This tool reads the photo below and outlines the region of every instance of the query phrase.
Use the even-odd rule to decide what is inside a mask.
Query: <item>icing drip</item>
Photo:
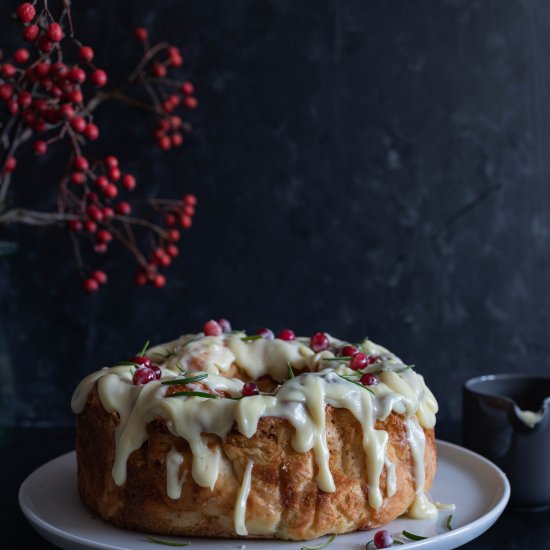
[[[183,455],[177,451],[173,446],[166,457],[167,483],[167,493],[170,498],[175,500],[180,498],[182,487],[187,475],[187,471],[185,469],[181,476],[179,475],[180,468],[184,461]]]
[[[234,521],[235,529],[238,535],[244,536],[249,535],[245,525],[246,509],[247,501],[251,486],[251,479],[253,463],[250,459],[247,463],[243,476],[243,480],[237,496],[234,513]]]
[[[312,451],[317,465],[317,484],[324,492],[334,492],[336,488],[330,467],[325,408],[329,405],[349,410],[361,425],[366,462],[366,473],[369,505],[376,509],[384,503],[379,483],[382,470],[386,468],[387,496],[395,495],[397,485],[395,467],[387,458],[388,432],[374,428],[376,420],[384,420],[393,412],[406,416],[407,435],[414,460],[416,497],[409,513],[417,517],[431,517],[435,508],[424,495],[424,428],[433,428],[438,407],[437,402],[421,376],[386,349],[366,339],[361,346],[366,353],[379,355],[382,360],[369,366],[367,370],[378,375],[379,384],[366,389],[341,377],[357,375],[328,350],[315,354],[307,345],[308,339],[301,338],[291,341],[261,339],[250,341],[243,340],[244,332],[220,336],[188,335],[150,349],[146,355],[161,366],[162,380],[134,386],[130,367],[122,366],[102,369],[84,378],[74,392],[71,405],[74,412],[79,413],[84,409],[88,395],[96,383],[102,404],[108,412],[118,412],[119,420],[115,435],[117,445],[112,477],[117,485],[125,484],[127,458],[147,440],[147,423],[159,416],[165,418],[169,431],[187,441],[192,453],[191,476],[199,486],[213,489],[217,481],[220,464],[219,448],[208,445],[217,437],[223,439],[234,425],[247,439],[253,436],[262,417],[277,417],[288,420],[295,429],[291,444],[296,453]],[[262,394],[239,399],[191,397],[166,397],[167,387],[160,382],[182,378],[182,371],[208,371],[208,378],[187,385],[188,391],[209,391],[231,397],[241,397],[243,381],[231,377],[236,368],[254,380],[267,374],[283,383],[271,394]],[[166,457],[168,496],[178,499],[187,471],[179,476],[183,457],[173,448]],[[241,497],[235,507],[236,528],[246,531]],[[302,375],[288,379],[288,363]],[[339,347],[343,342],[330,337],[331,346]],[[240,496],[247,486],[245,470]]]
[[[408,512],[408,516],[417,519],[431,519],[437,517],[437,507],[429,501],[424,491],[425,475],[424,453],[425,451],[425,435],[416,418],[413,417],[406,420],[407,434],[414,463],[416,492],[414,501]]]

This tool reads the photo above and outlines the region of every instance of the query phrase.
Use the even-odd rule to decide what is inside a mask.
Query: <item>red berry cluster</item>
[[[162,372],[159,366],[153,364],[150,358],[140,355],[139,356],[135,356],[129,359],[129,362],[134,363],[137,367],[133,375],[132,379],[133,385],[143,385],[155,380],[160,380],[162,376]]]
[[[164,42],[151,46],[147,30],[143,28],[134,29],[135,36],[143,45],[143,54],[128,79],[109,90],[104,89],[109,80],[107,72],[96,66],[94,49],[75,38],[69,2],[62,2],[63,9],[56,20],[46,0],[21,3],[16,10],[16,17],[23,26],[22,35],[28,46],[17,49],[11,57],[0,63],[0,100],[5,106],[5,120],[1,120],[5,152],[0,171],[0,223],[17,222],[40,225],[65,223],[76,245],[78,265],[84,276],[84,289],[89,293],[97,291],[107,280],[104,271],[85,268],[79,248],[82,239],[89,241],[94,252],[100,254],[106,253],[112,242],[117,241],[133,254],[139,266],[135,281],[140,287],[149,283],[158,288],[165,286],[166,278],[158,270],[168,267],[179,253],[178,242],[181,236],[177,228],[190,229],[197,204],[195,195],[188,194],[180,201],[156,198],[146,200],[151,212],[146,218],[123,194],[135,190],[137,178],[120,170],[118,158],[111,155],[97,162],[81,151],[87,144],[100,138],[100,130],[94,119],[94,110],[107,99],[115,99],[154,113],[158,124],[155,136],[158,146],[165,150],[182,145],[191,127],[177,112],[178,108],[195,109],[198,104],[192,83],[174,73],[185,64],[179,48]],[[11,176],[17,167],[16,151],[26,140],[33,139],[32,150],[37,156],[44,156],[51,145],[66,139],[72,148],[68,171],[58,185],[57,211],[47,215],[29,210],[8,209],[7,197]],[[150,102],[146,103],[125,93],[138,82],[148,92]],[[149,251],[143,252],[134,233],[139,228],[148,234]]]

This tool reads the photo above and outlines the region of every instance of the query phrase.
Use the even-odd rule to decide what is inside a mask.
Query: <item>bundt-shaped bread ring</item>
[[[343,533],[383,526],[406,512],[415,517],[431,517],[437,512],[425,495],[436,473],[437,461],[434,432],[437,403],[421,376],[385,349],[367,340],[349,351],[350,345],[327,335],[327,346],[319,351],[307,338],[285,340],[249,337],[240,331],[217,336],[189,335],[154,348],[128,362],[94,372],[80,383],[71,402],[77,417],[77,441],[78,487],[82,500],[95,514],[123,528],[155,534],[219,537],[308,540],[332,533]],[[161,368],[150,380],[141,370],[153,368],[153,362]],[[254,381],[262,380],[262,392]]]

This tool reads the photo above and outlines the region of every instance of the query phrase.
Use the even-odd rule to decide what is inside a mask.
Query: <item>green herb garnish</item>
[[[337,535],[333,533],[330,537],[326,542],[316,546],[311,546],[301,545],[301,549],[304,550],[320,550],[325,548],[329,546],[335,539]]]
[[[417,535],[409,532],[405,530],[403,530],[402,533],[402,535],[411,540],[418,541],[423,540],[428,538],[428,537]]]
[[[452,524],[452,520],[453,516],[454,515],[450,514],[447,519],[446,524],[446,526],[449,531],[453,530]]]
[[[406,371],[410,369],[414,369],[415,365],[413,364],[414,365],[409,365],[399,370],[395,371],[397,373],[401,373]]]
[[[174,397],[185,396],[189,397],[196,396],[194,397],[214,398],[214,399],[218,398],[218,396],[204,392],[194,391],[183,391],[179,392],[175,392],[166,397]]]
[[[185,547],[190,545],[190,542],[184,542],[182,543],[169,541],[158,539],[148,536],[147,535],[147,540],[150,542],[163,545],[175,547]]]
[[[208,373],[202,373],[191,377],[172,380],[169,380],[161,382],[162,385],[181,385],[199,381],[204,379],[208,377]]]
[[[246,336],[241,338],[242,341],[247,342],[254,341],[262,338],[262,336],[260,335],[249,335],[251,336]]]
[[[338,357],[334,356],[336,357],[332,357],[328,358],[324,357],[321,359],[324,361],[349,361],[351,360],[351,356],[342,356]]]
[[[369,391],[372,395],[375,395],[374,391],[369,388],[370,387],[365,386],[362,384],[353,380],[351,380],[347,377],[338,373],[334,373],[336,374],[343,379],[360,387],[365,390]]]
[[[124,360],[126,361],[121,361],[116,363],[114,366],[115,367],[124,366],[136,367],[140,366],[136,363],[132,361],[130,361]]]
[[[366,550],[370,550],[371,546],[372,545],[373,545],[372,548],[376,548],[374,545],[374,540],[372,539],[366,543],[365,548]],[[401,541],[397,540],[393,540],[392,545],[402,545],[405,544]]]
[[[149,339],[148,341],[146,341],[144,345],[141,350],[142,351],[138,354],[141,358],[142,357],[146,354],[145,353],[149,346],[150,342]]]
[[[295,378],[295,374],[293,370],[293,368],[289,361],[287,361],[288,369],[289,378]]]

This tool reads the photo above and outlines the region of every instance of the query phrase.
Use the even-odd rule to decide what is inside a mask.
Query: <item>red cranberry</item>
[[[28,50],[24,48],[20,48],[14,52],[13,58],[15,62],[20,64],[25,63],[29,60],[30,56],[30,54]]]
[[[379,358],[379,356],[377,355],[370,355],[368,358],[368,363],[369,365],[375,363]]]
[[[279,333],[277,337],[282,340],[286,341],[290,341],[295,340],[296,337],[294,332],[290,329],[284,329],[279,332]]]
[[[230,323],[227,319],[221,318],[217,320],[217,322],[220,326],[222,329],[224,333],[229,332],[232,330],[231,324]]]
[[[157,288],[163,288],[166,284],[166,278],[165,276],[161,274],[156,274],[152,282],[156,289]]]
[[[136,369],[132,380],[134,385],[141,385],[146,384],[156,379],[156,375],[153,369],[148,367],[143,366]]]
[[[256,331],[256,335],[260,336],[264,339],[274,339],[274,334],[270,329],[262,327]]]
[[[46,142],[42,140],[37,140],[39,141],[34,142],[32,148],[33,146],[33,150],[36,155],[40,156],[44,155],[47,151],[47,144]]]
[[[96,124],[91,123],[86,126],[86,127],[84,131],[84,134],[86,138],[92,141],[94,141],[98,139],[99,135],[99,129]]]
[[[116,207],[117,212],[121,215],[129,215],[131,212],[131,207],[129,203],[124,201],[117,204]]]
[[[198,101],[195,97],[191,96],[187,96],[184,100],[184,104],[187,108],[191,109],[195,109],[198,105]]]
[[[92,273],[92,278],[96,280],[99,284],[104,284],[106,283],[108,279],[107,274],[103,271],[101,270],[97,270]]]
[[[17,163],[17,162],[16,158],[12,156],[13,157],[8,157],[8,158],[5,163],[4,171],[7,173],[10,173],[14,171],[16,167]]]
[[[85,46],[81,47],[78,53],[79,58],[82,62],[86,63],[90,63],[93,59],[94,55],[94,52],[92,48],[88,46]]]
[[[151,368],[155,374],[155,378],[158,380],[160,380],[162,376],[162,372],[160,368],[156,365],[151,365],[150,369]]]
[[[181,236],[179,231],[175,229],[170,229],[172,230],[168,231],[167,237],[169,241],[174,242],[180,241],[179,240]]]
[[[134,363],[140,366],[151,367],[152,364],[151,359],[145,356],[134,356],[129,359],[129,363],[130,362]]]
[[[17,16],[22,23],[28,23],[33,20],[36,14],[35,8],[30,2],[25,2],[18,7],[16,12]]]
[[[105,162],[108,168],[112,168],[120,166],[119,165],[119,163],[118,158],[112,155],[110,155],[105,158]]]
[[[76,132],[81,133],[85,130],[87,125],[86,120],[82,117],[79,116],[77,117],[72,118],[71,122],[71,126]]]
[[[355,346],[349,345],[344,345],[339,351],[338,355],[342,357],[350,357],[354,355],[354,354],[358,352],[358,350]]]
[[[118,189],[115,184],[109,183],[103,188],[103,192],[106,197],[111,199],[116,197],[118,194]]]
[[[31,42],[35,42],[39,34],[40,30],[38,26],[33,24],[34,25],[30,25],[23,29],[23,37],[26,41]]]
[[[82,156],[77,156],[74,160],[73,165],[74,169],[78,171],[86,171],[89,167],[89,163],[86,157]]]
[[[148,36],[148,32],[146,28],[140,27],[141,28],[137,28],[134,30],[134,34],[137,39],[141,41],[145,41]]]
[[[181,92],[185,95],[193,95],[194,91],[194,86],[190,81],[186,81],[181,84]]]
[[[219,336],[223,333],[223,329],[221,325],[219,323],[214,320],[209,320],[204,324],[203,328],[203,332],[208,336]]]
[[[319,352],[327,349],[329,345],[329,340],[327,335],[323,332],[317,332],[310,338],[310,346],[315,352]]]
[[[99,284],[96,280],[92,278],[89,278],[83,281],[84,289],[87,293],[92,293],[98,290],[99,288]]]
[[[136,186],[136,181],[134,176],[130,174],[125,174],[122,178],[122,187],[127,190],[129,191],[133,190]]]
[[[365,373],[361,378],[360,380],[361,384],[365,385],[366,386],[371,386],[376,385],[380,382],[379,381],[377,377],[371,373]]]
[[[355,352],[352,356],[350,360],[350,364],[349,365],[352,370],[359,370],[366,367],[368,364],[368,358],[364,353],[360,352]]]
[[[374,544],[377,549],[388,548],[392,546],[394,541],[392,535],[386,530],[381,530],[376,532],[374,536]]]
[[[63,36],[63,32],[61,26],[57,23],[54,22],[49,25],[47,29],[47,35],[49,39],[50,40],[54,42],[59,42],[62,40]]]
[[[248,382],[243,385],[242,392],[243,397],[244,397],[256,395],[260,394],[258,386],[255,383],[251,382]]]
[[[106,85],[107,81],[107,76],[106,72],[100,69],[96,69],[92,74],[91,77],[91,82],[97,87],[102,87]]]
[[[187,205],[189,205],[196,206],[197,202],[197,199],[195,195],[191,194],[186,194],[183,198],[183,202]]]
[[[42,51],[43,52],[48,53],[52,51],[54,46],[54,44],[46,35],[42,35],[38,40],[37,45],[38,49]]]

